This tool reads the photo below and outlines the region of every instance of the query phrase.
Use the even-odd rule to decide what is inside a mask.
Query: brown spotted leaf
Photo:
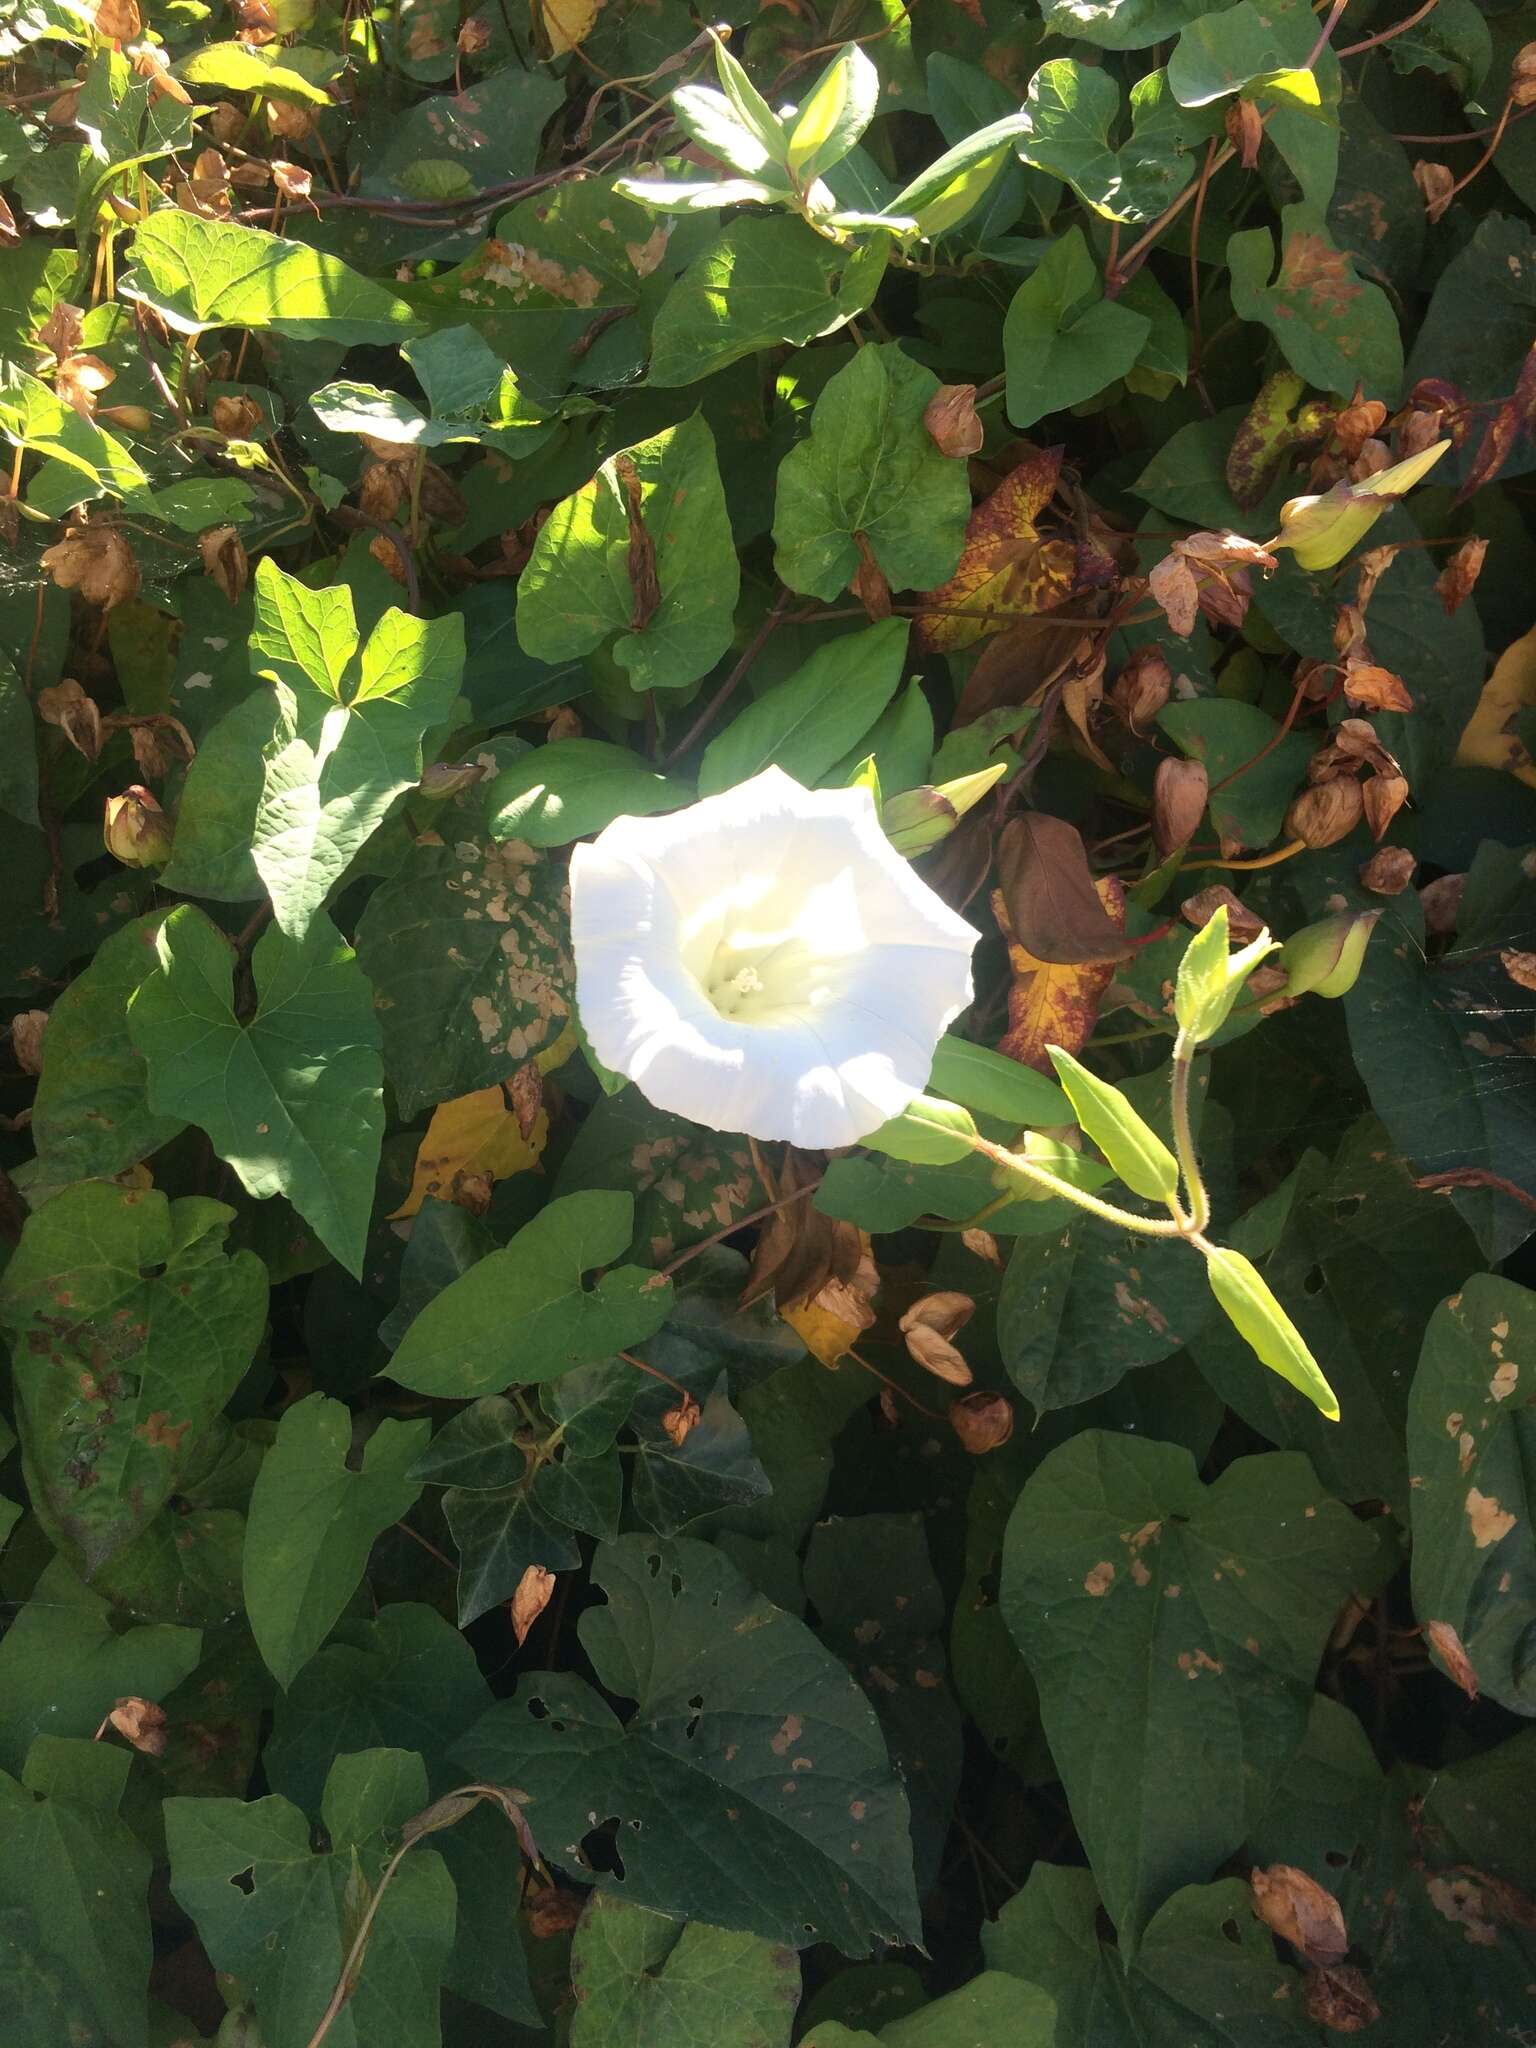
[[[1008,1028],[997,1050],[1049,1076],[1054,1070],[1046,1048],[1052,1044],[1076,1054],[1092,1034],[1102,1001],[1114,974],[1114,961],[1108,959],[1069,964],[1046,962],[1020,943],[1013,934],[1000,890],[993,895],[993,909],[1008,944],[1012,979],[1008,996]],[[1116,877],[1104,876],[1093,886],[1107,920],[1117,932],[1124,932],[1124,887]]]
[[[1059,448],[1031,451],[970,516],[962,559],[948,582],[925,594],[914,628],[914,645],[932,651],[955,652],[1003,629],[1012,618],[1044,613],[1067,597],[1074,584],[1076,549],[1070,540],[1043,538],[1037,524],[1055,492],[1063,454]]]
[[[570,1024],[574,969],[569,948],[568,892],[563,863],[536,855],[518,841],[495,843],[459,836],[452,809],[442,832],[453,844],[419,844],[395,876],[375,891],[360,922],[357,941],[359,961],[373,986],[383,1028],[385,1064],[402,1116],[410,1117],[426,1106],[507,1080],[531,1058],[548,1072],[574,1047]]]
[[[117,1554],[143,1530],[171,1495],[250,1364],[265,1324],[268,1285],[265,1267],[251,1250],[225,1256],[223,1245],[234,1211],[202,1196],[171,1202],[159,1190],[128,1190],[101,1180],[71,1185],[30,1217],[0,1286],[0,1320],[12,1338],[18,1425],[37,1517],[53,1541],[88,1574]]]

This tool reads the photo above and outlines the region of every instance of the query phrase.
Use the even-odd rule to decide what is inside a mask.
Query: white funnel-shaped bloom
[[[712,1128],[819,1149],[852,1144],[901,1111],[926,1085],[937,1040],[971,999],[970,956],[979,935],[917,876],[884,835],[871,794],[863,787],[809,791],[772,766],[748,782],[665,817],[615,819],[593,843],[576,846],[571,861],[572,925],[580,1018],[599,1060],[634,1081],[651,1103]]]

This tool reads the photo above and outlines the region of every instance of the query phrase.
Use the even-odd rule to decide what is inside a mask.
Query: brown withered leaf
[[[41,345],[50,350],[58,361],[64,360],[79,348],[83,333],[84,309],[65,300],[55,302],[46,319],[36,330],[36,338]]]
[[[1152,822],[1153,837],[1160,853],[1166,857],[1187,844],[1193,837],[1205,812],[1209,794],[1209,776],[1204,764],[1195,760],[1169,756],[1160,762],[1154,776]]]
[[[1522,108],[1536,103],[1536,43],[1527,43],[1518,50],[1512,62],[1508,92],[1515,105]]]
[[[521,1647],[532,1627],[547,1606],[556,1584],[555,1574],[542,1565],[536,1563],[528,1566],[521,1576],[507,1608],[517,1645]]]
[[[1361,886],[1370,893],[1392,896],[1402,893],[1410,884],[1417,867],[1416,857],[1405,847],[1382,847],[1360,866],[1358,876]]]
[[[999,885],[1012,937],[1037,960],[1053,964],[1078,964],[1119,959],[1125,956],[1123,920],[1117,924],[1107,911],[1091,874],[1082,837],[1073,824],[1044,812],[1030,811],[1011,818],[1000,835],[997,858]]]
[[[1353,398],[1338,414],[1333,424],[1333,437],[1347,460],[1352,462],[1358,458],[1367,441],[1379,435],[1388,418],[1388,408],[1379,400],[1366,400],[1358,383]]]
[[[680,1447],[701,1419],[701,1409],[695,1397],[686,1391],[678,1404],[666,1410],[661,1417],[661,1426],[674,1446]]]
[[[976,1308],[973,1298],[957,1291],[941,1290],[918,1298],[901,1317],[899,1326],[911,1358],[925,1370],[953,1386],[970,1387],[973,1377],[970,1367],[951,1340],[970,1320]]]
[[[249,567],[246,551],[236,528],[231,524],[205,530],[199,537],[198,545],[205,571],[231,604],[238,604],[248,581]]]
[[[1519,986],[1529,990],[1536,990],[1536,952],[1523,950],[1505,949],[1500,951],[1500,961],[1506,972]]]
[[[1195,929],[1202,929],[1219,908],[1225,907],[1228,914],[1229,939],[1233,945],[1242,946],[1257,938],[1264,927],[1264,921],[1247,908],[1226,885],[1214,884],[1194,893],[1181,904],[1180,915]]]
[[[273,181],[280,193],[289,200],[304,200],[310,197],[313,183],[312,174],[308,169],[277,157],[271,163],[270,168]]]
[[[1464,542],[1449,559],[1436,581],[1435,588],[1448,615],[1453,615],[1471,593],[1478,580],[1489,544],[1485,538],[1474,536]]]
[[[1424,1633],[1430,1648],[1451,1679],[1471,1701],[1479,1699],[1480,1685],[1476,1671],[1457,1632],[1451,1624],[1437,1620],[1430,1620],[1424,1624]]]
[[[251,439],[263,425],[264,414],[254,400],[242,395],[215,396],[211,405],[212,423],[218,432],[232,439]]]
[[[78,589],[83,599],[106,610],[137,596],[141,582],[139,569],[126,536],[118,529],[106,525],[68,526],[64,538],[43,552],[40,560],[60,589]]]
[[[1142,647],[1121,669],[1110,692],[1110,702],[1131,731],[1142,732],[1171,697],[1173,681],[1170,665],[1160,649],[1149,645]]]
[[[967,458],[981,450],[985,436],[984,424],[978,416],[975,403],[977,387],[973,384],[940,385],[924,410],[923,423],[939,452],[950,457]]]
[[[1037,524],[1056,491],[1064,450],[1059,448],[1032,450],[972,513],[959,566],[947,582],[924,595],[913,629],[913,647],[932,652],[953,652],[999,632],[1013,615],[1021,617],[1045,613],[1072,592],[1077,552],[1070,540],[1043,538]]]
[[[812,1299],[784,1310],[783,1316],[822,1365],[834,1369],[876,1319],[871,1299],[878,1288],[878,1272],[871,1257],[865,1257],[852,1280],[829,1280]]]
[[[859,558],[859,565],[850,581],[849,592],[859,601],[873,622],[892,616],[893,602],[891,587],[875,556],[867,535],[862,531],[856,531],[852,536]]]
[[[1420,159],[1415,162],[1412,169],[1413,181],[1418,188],[1424,201],[1425,213],[1429,223],[1437,222],[1449,206],[1455,187],[1455,175],[1447,165],[1434,160]]]
[[[1085,637],[1080,620],[1063,621],[1046,614],[1020,619],[984,644],[963,686],[954,721],[956,726],[968,725],[996,707],[1026,705],[1039,700],[1045,691],[1079,660]]]
[[[1326,1966],[1340,1961],[1348,1951],[1349,1941],[1343,1915],[1336,1898],[1307,1873],[1289,1864],[1277,1863],[1265,1869],[1254,1868],[1250,1878],[1256,1915],[1276,1934],[1287,1941],[1311,1962]]]
[[[1384,837],[1394,818],[1408,798],[1410,791],[1408,781],[1400,774],[1375,773],[1361,785],[1361,797],[1366,821],[1374,839],[1379,843]]]
[[[90,418],[96,410],[98,395],[115,381],[116,372],[99,357],[89,353],[75,353],[67,356],[57,364],[54,373],[54,385],[57,396],[81,417]]]
[[[89,761],[97,760],[102,747],[102,720],[99,708],[75,678],[64,678],[56,685],[46,686],[37,693],[37,712],[43,722],[61,729],[72,745]]]
[[[1050,1076],[1055,1072],[1046,1048],[1054,1044],[1076,1054],[1092,1034],[1103,998],[1114,976],[1114,961],[1108,959],[1072,965],[1045,962],[1019,943],[1011,930],[1001,891],[993,892],[993,911],[1007,940],[1012,977],[1008,997],[1008,1026],[997,1048],[1001,1053]],[[1125,889],[1117,877],[1103,876],[1094,885],[1100,905],[1118,933],[1124,933]]]
[[[741,1299],[744,1306],[771,1291],[781,1312],[817,1296],[830,1279],[851,1280],[865,1252],[865,1240],[856,1226],[824,1215],[807,1196],[776,1209],[764,1222]],[[766,1160],[759,1169],[770,1198],[779,1201],[815,1184],[823,1170],[820,1160],[786,1145],[782,1165],[776,1174]]]
[[[1454,873],[1439,877],[1417,891],[1425,922],[1426,935],[1433,937],[1446,937],[1458,929],[1461,904],[1467,878],[1466,873]]]
[[[1306,1974],[1304,1994],[1307,2018],[1331,2031],[1346,2034],[1360,2033],[1381,2019],[1381,2010],[1362,1971],[1353,1965],[1339,1964],[1309,1969]]]
[[[1457,494],[1456,503],[1461,504],[1496,476],[1523,435],[1530,435],[1536,425],[1536,344],[1532,345],[1522,365],[1513,393],[1497,410],[1487,427],[1467,475]]]
[[[1003,1263],[1001,1252],[996,1237],[990,1232],[979,1226],[971,1226],[960,1233],[962,1243],[966,1249],[992,1266],[1000,1269]]]
[[[644,518],[642,486],[633,460],[627,454],[621,453],[613,459],[613,472],[624,497],[628,519],[627,570],[632,592],[630,626],[633,631],[642,631],[654,615],[661,601],[653,540]]]
[[[21,231],[11,207],[0,193],[0,244],[15,246],[21,241]]]
[[[92,21],[98,35],[119,42],[133,41],[139,37],[143,25],[137,0],[99,0]]]
[[[167,1716],[158,1704],[138,1696],[124,1696],[117,1699],[108,1716],[111,1725],[135,1749],[145,1754],[159,1756],[164,1754],[167,1744],[165,1731]]]
[[[1237,153],[1241,169],[1251,170],[1256,167],[1264,132],[1263,119],[1252,100],[1240,97],[1228,104],[1224,117],[1224,126],[1228,141]]]
[[[977,1390],[960,1397],[948,1409],[948,1419],[963,1449],[971,1455],[981,1456],[999,1448],[1012,1437],[1014,1426],[1014,1411],[1008,1399],[1001,1393]]]
[[[1386,668],[1370,662],[1359,662],[1346,666],[1344,683],[1345,693],[1352,705],[1373,712],[1382,711],[1409,712],[1414,708],[1414,701],[1401,677]]]
[[[1348,836],[1362,818],[1364,805],[1360,784],[1350,776],[1344,776],[1303,789],[1293,801],[1285,816],[1283,834],[1287,840],[1301,840],[1308,849],[1315,850],[1329,846]]]
[[[1151,595],[1163,611],[1173,632],[1186,639],[1193,631],[1199,616],[1198,587],[1193,567],[1175,551],[1156,564],[1150,573],[1149,584]]]
[[[508,1099],[523,1140],[530,1140],[544,1105],[544,1085],[543,1074],[535,1059],[528,1059],[519,1066],[505,1085]]]
[[[533,1939],[541,1941],[570,1933],[579,1922],[586,1903],[587,1893],[550,1886],[530,1895],[525,1911],[529,1933]]]
[[[22,1074],[36,1075],[41,1073],[43,1048],[49,1013],[41,1009],[20,1011],[11,1019],[10,1032],[13,1056]]]

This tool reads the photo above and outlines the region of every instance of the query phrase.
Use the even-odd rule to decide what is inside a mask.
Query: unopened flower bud
[[[1014,1414],[1010,1402],[1000,1393],[977,1390],[958,1399],[949,1407],[948,1418],[963,1448],[970,1454],[980,1456],[999,1448],[1010,1439],[1014,1426]]]
[[[145,868],[163,865],[171,856],[174,834],[172,822],[149,790],[141,785],[133,785],[120,795],[107,797],[105,807],[103,837],[107,850],[125,866]]]
[[[1187,844],[1197,829],[1205,810],[1209,787],[1207,771],[1200,762],[1169,757],[1160,763],[1154,779],[1152,829],[1159,850],[1165,857]]]
[[[1362,818],[1364,807],[1360,784],[1350,776],[1304,788],[1295,798],[1286,814],[1283,830],[1288,839],[1302,841],[1307,848],[1314,850],[1332,845],[1348,836]]]
[[[1311,993],[1334,999],[1348,993],[1358,978],[1371,932],[1382,915],[1381,911],[1341,912],[1305,927],[1284,943],[1277,962],[1287,973],[1286,994],[1293,997]]]
[[[955,827],[961,818],[1007,773],[1007,762],[1000,763],[937,787],[927,785],[898,794],[882,804],[881,823],[894,848],[908,858],[913,858],[942,841]]]
[[[1270,546],[1291,548],[1301,569],[1320,570],[1336,566],[1384,512],[1417,484],[1451,444],[1447,438],[1359,484],[1338,483],[1325,494],[1295,497],[1282,505],[1280,532]]]

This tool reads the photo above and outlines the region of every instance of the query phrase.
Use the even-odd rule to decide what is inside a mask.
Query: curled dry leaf
[[[1479,577],[1489,544],[1486,539],[1474,536],[1464,542],[1449,559],[1434,585],[1447,614],[1453,615],[1471,593]]]
[[[36,709],[43,722],[61,729],[71,744],[89,761],[95,761],[100,754],[102,742],[102,720],[99,708],[76,679],[66,678],[56,685],[46,686],[38,692]]]
[[[1163,611],[1173,632],[1186,639],[1193,631],[1199,616],[1198,589],[1195,574],[1189,563],[1175,551],[1155,565],[1149,576],[1150,593]]]
[[[0,193],[0,242],[8,246],[14,246],[21,241],[21,232],[10,205]]]
[[[1263,119],[1254,103],[1247,98],[1239,97],[1229,103],[1224,116],[1224,126],[1228,141],[1238,154],[1240,165],[1245,171],[1256,168],[1264,132]]]
[[[167,1716],[158,1704],[138,1696],[124,1696],[117,1699],[108,1716],[111,1725],[135,1749],[145,1754],[159,1756],[164,1754],[167,1744],[165,1731]]]
[[[1346,695],[1352,704],[1369,711],[1411,712],[1414,707],[1414,701],[1401,677],[1385,668],[1370,662],[1346,664],[1344,687]]]
[[[526,1141],[531,1140],[544,1104],[544,1081],[542,1072],[534,1058],[523,1062],[514,1072],[506,1087],[508,1099],[522,1137]]]
[[[119,529],[103,525],[69,526],[63,539],[44,551],[40,560],[60,589],[78,589],[85,600],[108,610],[136,596],[142,584],[139,569],[126,536]]]
[[[1332,2032],[1351,2034],[1362,2032],[1381,2019],[1381,2010],[1362,1971],[1353,1965],[1339,1964],[1308,1969],[1303,1991],[1308,2019]]]
[[[1388,417],[1387,407],[1379,400],[1365,400],[1358,384],[1354,397],[1339,413],[1333,423],[1333,438],[1348,462],[1356,461],[1368,440],[1379,434]]]
[[[1536,43],[1527,43],[1518,50],[1512,62],[1508,91],[1509,98],[1520,108],[1536,104]]]
[[[1361,791],[1364,813],[1373,838],[1379,842],[1385,835],[1397,813],[1407,800],[1410,792],[1406,778],[1399,774],[1378,774],[1366,779]]]
[[[508,1612],[518,1647],[522,1646],[530,1630],[548,1604],[556,1583],[556,1574],[536,1562],[528,1566],[522,1574],[508,1606]]]
[[[1458,928],[1461,902],[1467,878],[1464,872],[1439,877],[1418,890],[1427,936],[1444,937],[1453,934]]]
[[[529,1933],[534,1940],[545,1941],[572,1932],[580,1920],[587,1901],[587,1894],[554,1886],[548,1886],[530,1895],[525,1911]]]
[[[58,363],[54,372],[54,385],[58,397],[80,416],[89,419],[96,413],[98,394],[115,381],[116,372],[98,356],[88,353],[76,353],[68,356]]]
[[[1253,1869],[1250,1880],[1256,1915],[1273,1931],[1313,1963],[1327,1965],[1341,1961],[1350,1946],[1344,1920],[1337,1899],[1306,1872],[1288,1864],[1276,1863],[1265,1869]]]
[[[1454,191],[1455,177],[1449,166],[1433,160],[1421,159],[1413,164],[1412,177],[1424,201],[1426,217],[1432,223],[1437,222],[1449,206]]]
[[[1010,819],[999,839],[997,858],[999,889],[1006,910],[1007,932],[1039,960],[1063,965],[1123,958],[1127,952],[1122,925],[1108,913],[1092,877],[1082,836],[1073,824],[1044,812],[1027,812]]]
[[[60,363],[78,350],[82,339],[85,313],[83,308],[66,300],[59,300],[54,303],[46,319],[35,331],[38,343],[51,351]]]
[[[938,1291],[916,1300],[901,1317],[899,1326],[912,1359],[925,1370],[952,1385],[966,1387],[972,1383],[972,1371],[959,1351],[950,1340],[974,1315],[975,1301],[968,1295],[954,1291]]]
[[[1536,952],[1521,950],[1505,949],[1500,951],[1500,960],[1507,974],[1522,988],[1536,991]]]
[[[1476,1701],[1480,1693],[1480,1685],[1477,1673],[1456,1630],[1447,1622],[1431,1620],[1424,1624],[1425,1637],[1432,1652],[1451,1679],[1470,1700]]]
[[[674,1446],[680,1447],[701,1419],[700,1405],[693,1395],[685,1392],[678,1404],[666,1410],[661,1417],[661,1426]]]
[[[1226,885],[1216,884],[1195,892],[1182,903],[1180,915],[1196,929],[1202,929],[1218,909],[1224,907],[1228,912],[1229,941],[1236,946],[1246,945],[1256,938],[1265,927],[1264,920],[1250,911]]]
[[[1008,1399],[1001,1393],[977,1390],[960,1397],[948,1408],[948,1420],[963,1448],[971,1455],[981,1456],[999,1448],[1011,1438],[1014,1428],[1014,1411]]]
[[[1169,663],[1159,648],[1150,645],[1142,648],[1120,669],[1110,693],[1110,703],[1130,729],[1137,732],[1144,731],[1172,696],[1173,676]]]
[[[1283,831],[1288,840],[1301,840],[1307,848],[1314,850],[1335,844],[1355,829],[1365,812],[1360,783],[1347,775],[1303,789],[1293,801],[1285,816]]]
[[[829,1279],[812,1299],[784,1309],[783,1316],[822,1365],[833,1369],[849,1354],[863,1333],[876,1321],[871,1299],[878,1290],[878,1272],[871,1257],[865,1257],[851,1280]]]
[[[246,551],[234,525],[224,525],[207,530],[199,536],[198,544],[205,571],[231,604],[238,604],[248,581],[249,567]]]
[[[249,440],[257,434],[265,421],[260,405],[245,395],[226,395],[213,398],[211,406],[211,420],[217,431],[230,439]]]
[[[10,1032],[13,1055],[20,1071],[25,1074],[36,1075],[42,1072],[43,1043],[48,1021],[48,1012],[39,1008],[19,1012],[11,1019]]]
[[[271,161],[270,170],[274,184],[282,195],[291,200],[303,200],[310,198],[313,182],[312,175],[308,169],[280,158]]]
[[[1169,757],[1160,762],[1154,778],[1152,822],[1153,837],[1160,853],[1165,857],[1186,845],[1193,837],[1205,812],[1209,791],[1207,768],[1198,761]]]
[[[1500,404],[1487,425],[1463,483],[1457,493],[1456,503],[1462,503],[1496,476],[1523,437],[1529,437],[1536,424],[1536,343],[1525,357],[1512,394]]]
[[[820,1160],[788,1146],[778,1173],[765,1163],[760,1173],[769,1198],[784,1204],[765,1220],[753,1253],[747,1284],[742,1295],[743,1306],[771,1291],[781,1313],[815,1299],[830,1280],[854,1281],[868,1255],[868,1239],[856,1226],[824,1215],[804,1191],[814,1186],[822,1171]]]
[[[874,554],[866,534],[856,530],[853,538],[860,562],[849,583],[850,594],[860,601],[872,622],[892,616],[893,600],[890,585]]]
[[[125,42],[135,40],[141,34],[142,22],[137,0],[98,0],[93,19],[93,26],[99,35],[112,41]]]
[[[976,386],[972,384],[940,385],[924,410],[923,423],[939,452],[949,457],[966,458],[981,450],[985,435],[984,425],[976,411]]]
[[[961,1241],[965,1248],[995,1268],[1001,1269],[1003,1260],[996,1237],[990,1232],[979,1226],[971,1226],[961,1232]]]
[[[1359,883],[1368,892],[1388,896],[1399,895],[1410,885],[1417,866],[1416,858],[1408,849],[1400,847],[1382,847],[1359,868]]]

